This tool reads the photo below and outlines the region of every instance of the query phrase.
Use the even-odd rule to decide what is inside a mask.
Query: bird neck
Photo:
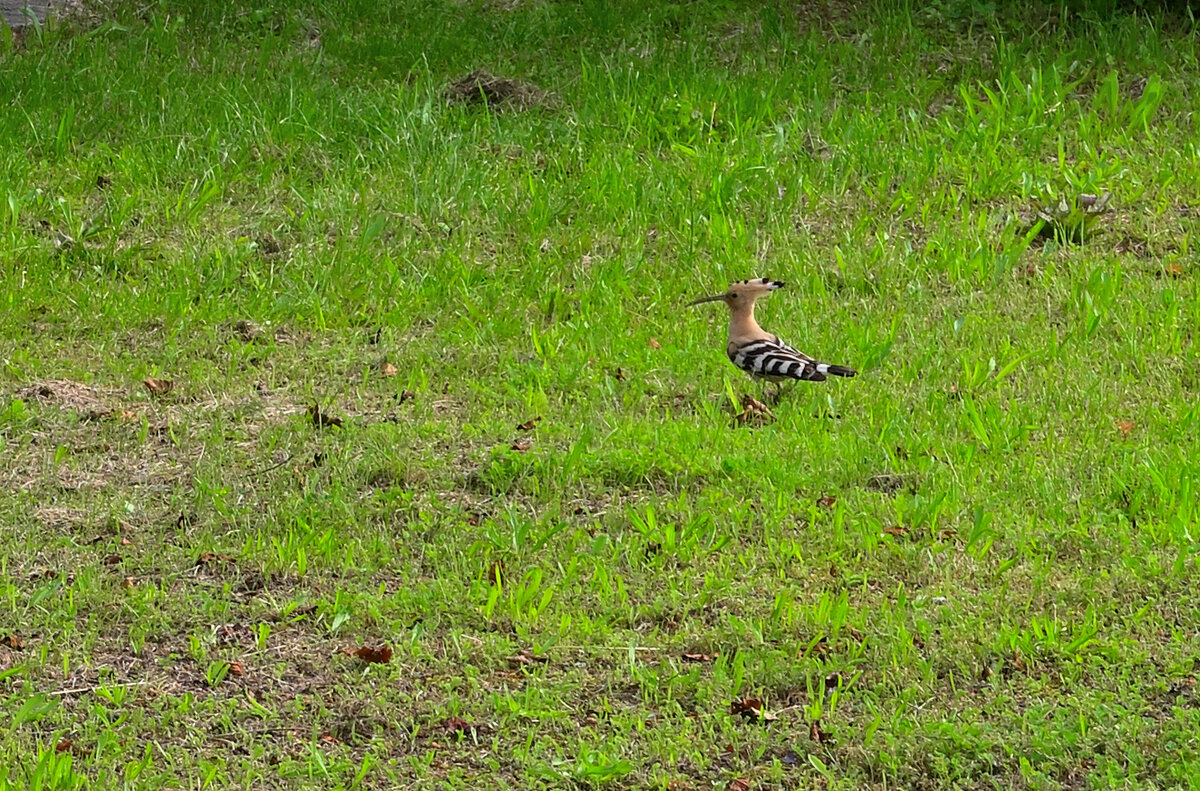
[[[729,331],[729,337],[731,341],[748,339],[762,336],[766,334],[757,323],[754,316],[755,300],[748,300],[731,308],[731,319]]]

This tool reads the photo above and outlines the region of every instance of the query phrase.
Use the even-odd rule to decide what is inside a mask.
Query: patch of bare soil
[[[476,70],[452,82],[445,90],[445,97],[449,103],[470,106],[482,105],[495,111],[510,109],[523,110],[548,104],[551,98],[550,94],[532,83],[517,79],[496,76],[484,70]]]

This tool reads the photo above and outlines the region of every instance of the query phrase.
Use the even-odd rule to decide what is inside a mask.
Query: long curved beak
[[[724,300],[725,296],[724,294],[719,294],[721,295],[709,296],[700,298],[688,303],[686,306],[692,306],[704,303]]]

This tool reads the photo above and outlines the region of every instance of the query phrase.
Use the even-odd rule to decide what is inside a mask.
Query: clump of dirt
[[[917,482],[911,475],[883,473],[872,476],[866,481],[865,486],[867,490],[887,495],[893,495],[903,489],[907,489],[910,493],[915,493],[917,489]]]
[[[495,111],[510,109],[523,110],[547,104],[551,96],[547,92],[531,83],[517,79],[495,76],[484,70],[476,70],[452,82],[445,90],[445,96],[448,102],[468,106],[484,106]]]
[[[763,403],[749,394],[744,394],[742,400],[743,411],[735,416],[735,425],[756,427],[764,425],[774,421],[775,417],[769,408]]]

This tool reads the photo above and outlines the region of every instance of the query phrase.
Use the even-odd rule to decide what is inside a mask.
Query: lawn
[[[0,788],[95,788],[1200,789],[1200,256],[1200,79],[1196,24],[1182,12],[1022,3],[453,2],[111,0],[70,21],[0,39]],[[857,378],[797,384],[763,415],[742,418],[742,396],[762,391],[725,359],[726,308],[686,303],[746,277],[787,281],[757,312],[764,327],[824,361],[857,367]]]

